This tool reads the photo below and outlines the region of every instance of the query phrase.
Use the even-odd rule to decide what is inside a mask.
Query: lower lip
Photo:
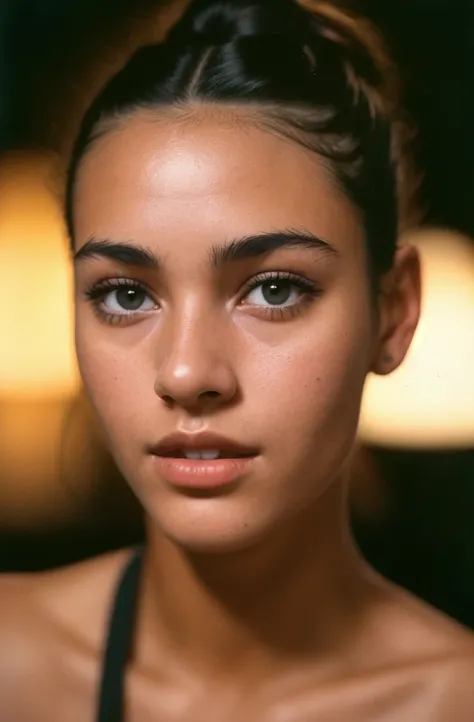
[[[248,472],[256,457],[232,458],[227,458],[212,460],[193,460],[182,458],[155,456],[156,463],[163,478],[171,484],[183,487],[201,489],[209,489],[221,487],[231,483]]]

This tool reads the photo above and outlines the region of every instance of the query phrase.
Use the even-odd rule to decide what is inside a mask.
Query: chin
[[[173,531],[161,527],[161,531],[173,545],[189,554],[204,555],[212,555],[216,556],[234,554],[241,552],[252,547],[256,540],[252,538],[228,534],[222,535],[218,534],[212,535],[209,532],[201,534],[179,534]]]
[[[188,554],[193,555],[210,555],[214,556],[234,554],[241,552],[252,546],[252,542],[247,539],[239,539],[227,537],[226,538],[218,537],[210,538],[209,535],[198,537],[178,537],[169,535],[168,538],[176,547],[178,547]]]
[[[188,500],[183,504],[173,504],[174,509],[163,507],[153,513],[153,509],[147,508],[150,523],[174,545],[190,553],[203,554],[228,554],[242,551],[256,544],[265,536],[265,526],[262,519],[252,521],[249,514],[240,509],[230,508],[217,500],[204,500]]]

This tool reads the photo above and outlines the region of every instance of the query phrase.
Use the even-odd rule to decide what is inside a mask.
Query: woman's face
[[[381,333],[370,302],[363,229],[359,217],[314,153],[247,123],[206,114],[185,121],[138,114],[97,141],[86,154],[78,174],[75,196],[76,341],[84,384],[101,421],[113,455],[152,520],[176,543],[195,550],[238,549],[253,543],[313,505],[343,469],[353,446],[364,379],[381,351]],[[205,431],[222,435],[253,451],[232,482],[209,488],[192,489],[167,477],[166,464],[159,453],[183,456],[183,450],[159,447],[164,438],[179,431],[191,442]],[[390,334],[395,366],[408,348],[410,332]],[[399,328],[407,320],[399,313]]]

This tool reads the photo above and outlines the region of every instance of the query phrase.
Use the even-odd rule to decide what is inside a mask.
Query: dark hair
[[[365,226],[370,268],[373,278],[391,267],[399,234],[408,220],[407,188],[410,178],[406,171],[406,127],[400,116],[396,75],[377,33],[370,24],[327,2],[304,0],[194,0],[163,42],[140,49],[94,100],[86,113],[73,149],[66,182],[66,221],[71,240],[73,236],[73,197],[75,178],[81,160],[90,145],[125,116],[141,109],[189,109],[198,104],[234,104],[254,110],[259,122],[310,148],[328,160],[334,176],[361,213]]]

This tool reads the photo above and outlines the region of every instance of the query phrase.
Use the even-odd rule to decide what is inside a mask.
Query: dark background
[[[429,220],[474,234],[474,205],[472,201],[474,182],[474,56],[471,49],[474,41],[474,3],[468,0],[353,0],[349,3],[363,12],[382,27],[403,70],[406,89],[406,104],[420,129],[419,160],[426,173],[426,197],[430,201]],[[9,23],[9,33],[0,32],[3,60],[0,78],[7,102],[4,122],[8,131],[8,144],[22,147],[36,144],[58,149],[68,121],[68,110],[82,92],[86,92],[91,69],[118,53],[129,41],[130,29],[150,23],[159,10],[171,4],[154,0],[3,0],[0,4],[0,26]]]
[[[44,147],[62,153],[77,115],[106,64],[113,63],[133,45],[133,33],[145,33],[154,15],[165,3],[133,0],[0,0],[0,141],[3,149]],[[423,192],[427,210],[425,223],[456,229],[474,237],[474,65],[472,49],[474,38],[474,2],[467,0],[362,0],[351,3],[381,25],[404,75],[406,105],[420,129],[416,160],[425,173]],[[457,452],[403,452],[375,449],[370,452],[383,479],[388,511],[376,518],[355,513],[354,522],[359,542],[366,555],[382,572],[474,628],[474,449]],[[38,569],[78,559],[140,538],[140,519],[112,465],[107,462],[94,501],[94,513],[75,528],[52,534],[46,531],[31,536],[0,532],[0,570]]]

